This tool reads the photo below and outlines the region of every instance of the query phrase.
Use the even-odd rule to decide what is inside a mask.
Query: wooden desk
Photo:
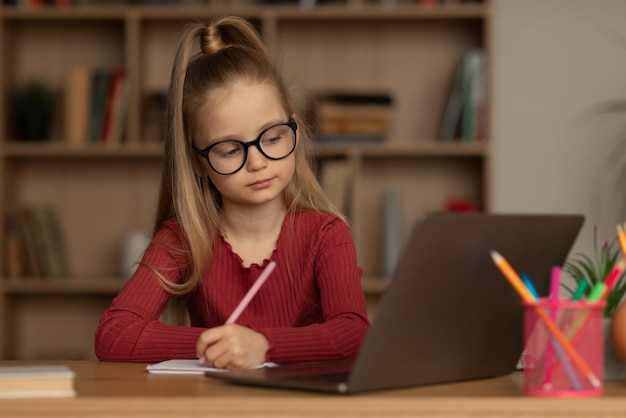
[[[259,418],[294,417],[421,417],[470,417],[474,418],[493,417],[550,417],[624,417],[626,412],[626,382],[606,382],[604,397],[572,400],[534,398],[523,395],[521,374],[516,373],[500,378],[459,383],[428,386],[344,396],[238,386],[196,375],[163,375],[147,374],[144,364],[84,362],[67,362],[77,375],[75,384],[78,396],[74,398],[0,400],[0,418],[49,417],[150,417],[255,417]],[[14,362],[4,362],[0,364],[17,364]]]

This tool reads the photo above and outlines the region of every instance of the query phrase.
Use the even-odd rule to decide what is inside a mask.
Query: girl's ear
[[[195,175],[199,177],[207,177],[209,173],[210,168],[207,161],[203,157],[199,155],[194,151],[192,149],[191,161],[192,169]]]

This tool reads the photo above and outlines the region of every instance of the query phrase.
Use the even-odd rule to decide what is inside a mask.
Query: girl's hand
[[[265,361],[265,355],[269,347],[269,343],[265,336],[246,327],[234,324],[230,324],[209,329],[201,334],[198,339],[196,349],[197,355],[201,362],[204,358],[206,364],[216,368],[235,369],[249,368],[261,364]]]

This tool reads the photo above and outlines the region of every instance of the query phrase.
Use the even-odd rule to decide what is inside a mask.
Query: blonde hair
[[[206,176],[198,176],[200,161],[192,150],[191,134],[199,122],[198,110],[212,97],[211,93],[239,82],[266,83],[275,88],[288,115],[294,115],[295,111],[284,81],[274,65],[268,52],[255,28],[244,19],[236,17],[223,17],[208,24],[194,23],[187,26],[179,45],[173,67],[167,101],[164,163],[159,201],[154,229],[155,233],[167,219],[175,216],[186,239],[185,247],[174,249],[184,254],[189,261],[190,276],[181,283],[172,283],[151,266],[163,286],[172,294],[183,295],[196,287],[212,263],[212,247],[220,232],[221,195]],[[321,189],[312,170],[312,146],[305,121],[298,118],[299,142],[295,152],[295,171],[292,180],[283,192],[283,199],[288,214],[308,210],[332,213],[343,219]],[[200,52],[192,54],[199,40]]]

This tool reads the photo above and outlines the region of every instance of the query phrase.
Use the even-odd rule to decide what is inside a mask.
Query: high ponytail
[[[261,53],[269,60],[271,59],[270,55],[254,27],[247,21],[241,18],[232,16],[218,19],[214,21],[206,27],[200,38],[200,48],[202,53],[209,54],[215,53],[223,48],[231,46],[242,47],[246,47]]]

